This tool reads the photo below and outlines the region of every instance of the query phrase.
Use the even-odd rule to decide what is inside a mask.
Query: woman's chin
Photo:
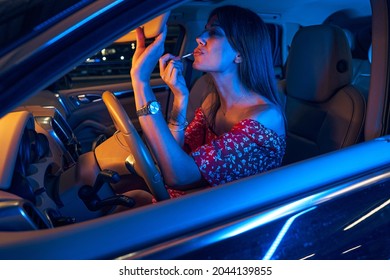
[[[201,70],[199,68],[199,62],[198,64],[195,60],[192,64],[193,69],[197,70]]]
[[[204,72],[207,72],[208,69],[205,66],[198,62],[194,61],[192,65],[193,69]]]

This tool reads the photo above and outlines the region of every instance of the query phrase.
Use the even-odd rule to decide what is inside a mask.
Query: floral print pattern
[[[215,186],[266,171],[280,166],[286,149],[286,141],[284,136],[280,136],[272,130],[267,128],[257,121],[250,119],[243,120],[236,124],[228,133],[218,136],[210,129],[207,123],[206,118],[200,107],[195,111],[195,117],[186,130],[185,135],[185,149],[193,158],[204,178],[209,182],[210,186]],[[177,197],[186,193],[184,192],[167,188],[171,197]]]

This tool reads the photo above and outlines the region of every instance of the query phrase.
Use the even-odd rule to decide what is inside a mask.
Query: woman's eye
[[[221,34],[221,33],[215,30],[209,30],[208,33],[210,37],[213,36],[220,36]]]
[[[214,29],[208,29],[203,31],[199,36],[200,37],[205,35],[206,34],[210,37],[220,37],[224,36],[224,33],[220,30],[216,29],[212,28]]]

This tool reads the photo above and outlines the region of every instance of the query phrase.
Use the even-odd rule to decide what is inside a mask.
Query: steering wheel
[[[144,179],[149,189],[157,201],[161,201],[170,198],[160,173],[156,166],[154,161],[148,149],[142,140],[127,114],[123,107],[115,96],[110,91],[105,91],[102,96],[103,101],[105,104],[116,128],[118,130],[122,133],[126,143],[131,153],[128,158],[135,172]]]

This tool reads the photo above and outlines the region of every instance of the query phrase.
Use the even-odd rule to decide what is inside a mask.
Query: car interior
[[[328,25],[317,25],[301,28],[294,36],[285,68],[284,91],[286,98],[287,137],[288,141],[286,154],[283,161],[287,164],[339,149],[357,143],[360,139],[363,127],[365,111],[365,100],[363,95],[352,83],[352,58],[349,44],[343,29]],[[335,44],[339,47],[334,48]]]
[[[7,213],[7,220],[0,218],[0,230],[5,231],[20,231],[53,228],[86,221],[114,213],[117,206],[123,206],[134,212],[132,199],[123,195],[126,191],[139,190],[152,193],[158,202],[168,199],[163,182],[145,141],[136,114],[129,72],[129,61],[135,48],[134,30],[122,37],[81,61],[80,64],[0,119],[0,135],[9,135],[1,139],[2,152],[0,156],[0,213]],[[369,101],[371,76],[372,28],[370,1],[344,1],[339,5],[333,0],[327,9],[309,1],[260,1],[262,6],[256,6],[256,1],[236,1],[196,0],[187,2],[170,11],[150,20],[142,26],[149,40],[153,40],[164,25],[169,24],[165,50],[179,56],[192,52],[196,44],[195,38],[203,28],[209,12],[217,5],[236,4],[249,7],[258,12],[269,27],[274,49],[274,60],[280,94],[284,97],[287,122],[287,150],[283,165],[293,164],[368,140],[383,133],[377,130],[367,135],[367,116],[374,113]],[[208,93],[209,76],[191,69],[191,57],[183,59],[186,81],[191,91],[187,119],[192,119],[194,112]],[[163,109],[163,114],[167,118],[172,105],[172,94],[155,71],[151,81],[152,88]]]

